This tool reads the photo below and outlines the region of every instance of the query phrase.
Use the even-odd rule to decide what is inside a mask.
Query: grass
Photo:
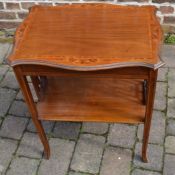
[[[175,45],[175,34],[167,34],[164,41],[165,44],[171,44]]]
[[[13,43],[13,38],[0,38],[0,43]]]
[[[15,30],[10,30],[0,29],[0,43],[13,43],[14,31]]]

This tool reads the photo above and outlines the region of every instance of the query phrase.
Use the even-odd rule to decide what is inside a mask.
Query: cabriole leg
[[[20,67],[21,66],[16,66],[15,68],[14,66],[14,71],[19,84],[22,92],[24,96],[26,102],[28,106],[29,110],[31,114],[32,120],[36,128],[41,141],[44,147],[44,150],[45,156],[48,160],[50,156],[50,149],[48,141],[43,128],[41,123],[38,119],[36,107],[30,90],[26,77],[26,76],[23,75],[21,70]]]
[[[153,109],[154,103],[155,92],[156,86],[157,74],[157,70],[153,71],[155,70],[150,70],[147,86],[147,91],[146,108],[145,118],[144,127],[143,139],[142,150],[142,159],[144,162],[148,162],[147,157],[147,150],[149,135],[151,123]]]

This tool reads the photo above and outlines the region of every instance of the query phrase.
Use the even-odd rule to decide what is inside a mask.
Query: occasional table
[[[18,28],[15,37],[15,44],[12,53],[9,58],[9,62],[13,69],[28,106],[31,116],[44,147],[45,156],[49,159],[50,154],[50,150],[48,141],[41,123],[42,120],[65,121],[84,121],[103,122],[140,123],[144,123],[142,154],[143,161],[147,162],[146,152],[147,148],[155,93],[157,75],[157,71],[163,64],[159,57],[159,50],[161,42],[162,34],[160,26],[155,14],[156,9],[152,6],[145,6],[141,7],[131,6],[124,6],[105,4],[74,4],[51,7],[47,6],[36,6],[32,7],[28,16]],[[35,103],[29,86],[27,76],[31,77],[32,82],[39,101]]]

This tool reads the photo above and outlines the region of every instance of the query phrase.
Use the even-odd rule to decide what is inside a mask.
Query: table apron
[[[131,67],[117,68],[105,70],[89,71],[81,71],[69,70],[52,67],[36,65],[19,65],[14,67],[20,67],[22,75],[27,76],[47,76],[74,77],[85,77],[98,78],[96,77],[103,78],[107,78],[111,77],[121,79],[143,79],[147,80],[149,76],[149,72],[153,69],[142,67]]]

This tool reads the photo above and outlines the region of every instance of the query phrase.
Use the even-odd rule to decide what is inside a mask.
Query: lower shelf
[[[143,105],[143,91],[142,85],[143,81],[139,80],[117,80],[113,78],[75,78],[71,77],[65,78],[53,78],[48,78],[48,86],[43,95],[42,100],[37,103],[38,116],[40,120],[70,121],[87,121],[110,122],[133,123],[139,123],[144,122],[145,110],[145,105]]]

